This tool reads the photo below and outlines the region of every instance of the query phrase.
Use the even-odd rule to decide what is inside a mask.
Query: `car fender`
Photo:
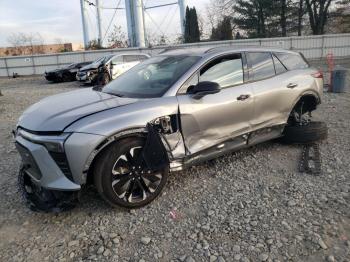
[[[321,102],[321,98],[319,94],[315,90],[311,89],[308,89],[300,93],[298,97],[293,101],[293,106],[292,104],[291,110],[295,107],[298,102],[302,97],[310,95],[316,98],[317,104],[320,104]]]
[[[72,124],[64,130],[66,132],[90,134],[87,138],[93,138],[89,141],[88,152],[84,153],[84,159],[79,158],[79,161],[71,161],[70,165],[74,165],[74,177],[78,178],[80,183],[85,183],[86,179],[86,175],[89,169],[91,164],[99,153],[109,144],[126,136],[130,136],[142,133],[146,133],[148,124],[159,125],[159,119],[166,117],[178,118],[178,105],[176,97],[160,97],[162,98],[143,99],[135,103],[126,105],[100,112],[87,116],[79,120]],[[180,128],[178,128],[172,132],[160,132],[160,136],[166,149],[170,159],[185,157],[185,147]],[[76,153],[80,146],[70,146],[69,150]]]

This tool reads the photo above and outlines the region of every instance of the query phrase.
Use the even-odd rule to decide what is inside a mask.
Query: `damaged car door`
[[[208,62],[195,74],[185,84],[185,89],[179,88],[185,92],[178,94],[179,107],[182,130],[186,146],[190,154],[194,154],[212,146],[218,145],[228,139],[242,135],[251,131],[251,127],[250,122],[253,115],[253,94],[251,88],[244,85],[244,74],[242,56],[241,52],[218,57]],[[199,96],[193,93],[197,85],[202,82],[211,82],[219,84],[219,92],[206,94]],[[241,139],[242,144],[246,143],[245,139]]]

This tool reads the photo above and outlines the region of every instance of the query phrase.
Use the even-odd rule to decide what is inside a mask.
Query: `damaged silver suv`
[[[166,184],[168,173],[182,169],[219,156],[228,152],[280,137],[290,142],[304,143],[325,138],[328,132],[324,123],[310,121],[310,115],[320,102],[323,88],[322,73],[310,67],[301,54],[280,49],[244,48],[180,49],[168,50],[141,63],[101,89],[83,89],[48,97],[28,108],[20,118],[15,133],[16,145],[23,161],[20,171],[19,180],[28,202],[40,209],[55,207],[68,200],[72,193],[80,190],[83,185],[94,184],[102,197],[111,205],[131,208],[144,206],[156,198]]]

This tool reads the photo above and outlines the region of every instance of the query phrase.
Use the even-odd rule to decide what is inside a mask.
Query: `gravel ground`
[[[104,203],[92,187],[83,191],[81,204],[69,212],[54,214],[33,213],[23,205],[17,189],[16,180],[20,159],[15,149],[10,133],[20,115],[26,107],[44,97],[81,87],[76,83],[48,84],[41,78],[0,79],[0,87],[4,96],[0,98],[0,261],[201,261],[350,261],[350,102],[350,94],[325,94],[323,103],[316,114],[325,120],[329,127],[329,138],[321,144],[322,168],[323,174],[319,176],[298,173],[298,162],[301,152],[300,146],[289,146],[274,142],[269,142],[225,156],[182,172],[171,174],[167,185],[161,196],[146,208],[129,211],[111,208]]]

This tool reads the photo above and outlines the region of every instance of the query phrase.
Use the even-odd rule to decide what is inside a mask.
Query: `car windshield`
[[[118,96],[138,98],[149,98],[160,97],[191,67],[201,58],[197,56],[159,56],[148,59],[134,67],[111,82],[102,89],[102,92],[113,94]]]
[[[77,63],[73,63],[69,65],[65,68],[70,69],[75,68],[76,64]]]
[[[93,64],[101,64],[99,63],[104,62],[111,58],[113,55],[109,55],[101,57],[93,62]]]

